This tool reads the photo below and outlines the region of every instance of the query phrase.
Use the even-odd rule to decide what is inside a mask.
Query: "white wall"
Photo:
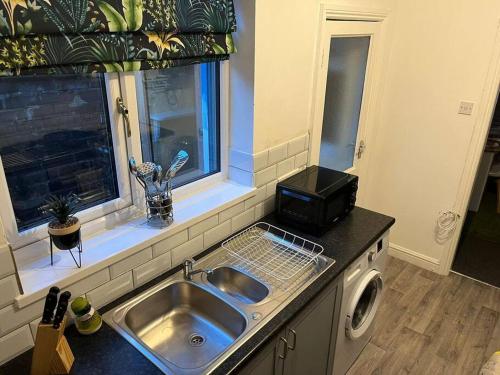
[[[304,133],[309,127],[310,101],[312,90],[313,67],[316,35],[318,27],[319,5],[313,1],[294,0],[280,1],[257,0],[256,5],[255,98],[254,152],[260,151]]]
[[[238,32],[234,34],[234,41],[237,48],[238,52],[231,57],[230,68],[230,91],[238,94],[230,95],[230,124],[232,124],[230,131],[230,139],[231,147],[240,151],[251,154],[253,153],[253,142],[254,102],[254,78],[255,42],[255,8],[253,1],[241,0],[235,0]]]
[[[477,117],[477,109],[485,85],[486,73],[491,60],[496,29],[500,18],[500,2],[492,0],[478,2],[473,0],[445,1],[420,0],[416,1],[399,1],[391,13],[392,23],[392,47],[385,79],[385,86],[372,161],[368,197],[368,207],[395,216],[397,220],[391,234],[391,241],[399,249],[398,254],[430,269],[437,269],[443,261],[446,245],[439,245],[434,240],[435,222],[439,211],[455,208],[460,181]],[[473,116],[457,115],[460,100],[476,102],[476,109]]]
[[[255,32],[255,57],[254,138],[254,153],[286,141],[301,134],[310,128],[311,102],[313,83],[313,74],[320,18],[319,17],[320,1],[316,0],[255,0],[256,13]],[[335,4],[369,8],[389,8],[393,0],[352,0],[348,1],[335,1]],[[248,4],[253,1],[240,0]]]

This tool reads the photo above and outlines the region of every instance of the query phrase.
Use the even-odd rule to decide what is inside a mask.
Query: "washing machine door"
[[[357,286],[350,303],[346,320],[346,335],[352,339],[356,339],[362,336],[366,332],[373,322],[376,312],[380,302],[382,292],[383,284],[382,276],[380,272],[376,270],[369,270],[361,279]]]

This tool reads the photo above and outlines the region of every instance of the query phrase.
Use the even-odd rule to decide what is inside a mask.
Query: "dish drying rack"
[[[259,222],[230,238],[222,243],[222,247],[227,250],[229,255],[237,259],[242,266],[252,273],[262,273],[285,284],[290,281],[303,272],[311,265],[317,263],[320,255],[324,250],[322,246],[313,242],[292,234],[270,224],[263,222]]]

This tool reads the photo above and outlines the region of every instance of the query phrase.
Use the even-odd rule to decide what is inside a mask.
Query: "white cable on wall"
[[[460,218],[460,215],[454,212],[450,211],[440,211],[436,223],[436,227],[435,238],[437,242],[441,244],[447,241],[451,236],[455,230],[457,226],[458,222]]]

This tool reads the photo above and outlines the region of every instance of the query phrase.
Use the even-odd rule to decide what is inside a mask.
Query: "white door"
[[[367,138],[367,123],[369,103],[371,94],[372,80],[371,74],[379,26],[379,22],[343,21],[326,21],[322,37],[320,53],[320,63],[317,75],[316,90],[316,106],[314,113],[310,163],[337,170],[348,172],[359,176],[361,187],[365,176],[366,153],[369,152],[370,142]],[[358,196],[358,201],[363,201],[359,191]]]

